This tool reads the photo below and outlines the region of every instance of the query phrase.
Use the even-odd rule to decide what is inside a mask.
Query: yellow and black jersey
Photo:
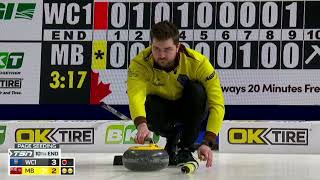
[[[151,46],[141,52],[131,61],[128,72],[128,80],[127,84],[129,101],[129,106],[132,120],[138,117],[146,117],[145,104],[147,95],[156,95],[169,100],[177,100],[182,96],[183,90],[183,85],[186,80],[197,81],[201,82],[205,88],[210,112],[206,130],[217,135],[221,128],[225,112],[224,105],[224,99],[220,83],[219,77],[216,71],[215,71],[208,58],[195,50],[181,46],[184,50],[179,50],[178,56],[179,59],[177,67],[173,70],[169,72],[155,68],[154,65],[154,59],[151,52]]]

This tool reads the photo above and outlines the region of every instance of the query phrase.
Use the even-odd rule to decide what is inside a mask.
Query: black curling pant
[[[181,148],[188,148],[192,146],[196,141],[198,136],[201,129],[201,125],[204,120],[207,116],[208,112],[207,99],[205,90],[201,83],[197,82],[190,81],[184,86],[183,94],[181,98],[175,101],[168,100],[155,95],[148,95],[146,101],[145,106],[147,118],[147,123],[150,130],[156,134],[167,138],[168,139],[180,139],[178,146]]]

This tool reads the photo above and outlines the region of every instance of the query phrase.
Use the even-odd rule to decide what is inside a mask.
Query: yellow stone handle
[[[134,146],[129,148],[129,150],[162,150],[164,149],[155,144],[148,144],[150,145],[142,146]]]

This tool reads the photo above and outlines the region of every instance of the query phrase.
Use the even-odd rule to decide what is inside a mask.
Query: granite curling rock
[[[128,169],[134,171],[154,171],[163,169],[167,167],[169,163],[169,156],[167,152],[164,149],[153,143],[148,144],[150,145],[144,146],[134,146],[125,151],[122,157],[122,161],[124,166]]]

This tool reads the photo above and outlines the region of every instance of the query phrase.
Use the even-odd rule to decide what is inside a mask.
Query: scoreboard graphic
[[[174,22],[179,29],[181,42],[186,46],[197,50],[206,55],[212,64],[220,75],[221,83],[227,105],[320,105],[320,23],[317,18],[320,14],[320,1],[301,1],[227,0],[203,0],[199,1],[183,0],[162,1],[140,0],[125,1],[111,0],[36,0],[21,1],[16,0],[0,2],[0,104],[97,104],[102,101],[108,104],[128,104],[126,89],[127,70],[131,59],[150,44],[150,38],[149,31],[154,24],[160,21],[166,20]]]
[[[8,149],[8,176],[39,176],[50,175],[48,176],[57,175],[75,175],[75,163],[74,158],[65,158],[61,157],[61,151],[58,144],[42,143],[16,143],[14,149]]]

